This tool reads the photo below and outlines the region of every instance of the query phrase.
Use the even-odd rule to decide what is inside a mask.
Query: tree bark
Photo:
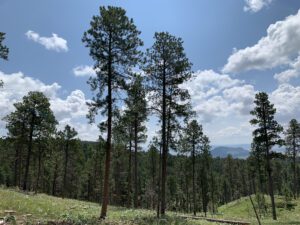
[[[137,158],[138,150],[138,128],[137,119],[137,115],[135,115],[134,128],[134,148],[135,152],[134,163],[135,167],[134,172],[134,187],[135,191],[134,196],[134,208],[137,208],[138,206],[138,171],[138,162]]]
[[[131,129],[130,129],[129,148],[128,166],[128,201],[127,206],[129,209],[132,205],[132,184],[131,182],[132,170],[131,166],[132,162],[132,154],[131,150],[132,146],[131,137]]]
[[[193,142],[192,158],[192,181],[193,179],[192,183],[193,182],[192,186],[193,190],[192,189],[193,193],[193,213],[195,217],[196,215],[196,202],[195,187],[195,145]]]
[[[31,155],[32,151],[33,132],[34,130],[35,114],[36,113],[32,112],[32,117],[30,125],[29,141],[28,144],[28,152],[26,162],[25,172],[24,176],[23,189],[24,191],[27,190],[27,184],[29,171]]]
[[[109,50],[108,55],[109,59],[108,60],[108,82],[107,86],[108,90],[107,101],[108,106],[107,107],[108,111],[107,126],[107,133],[106,150],[105,169],[104,176],[103,193],[103,197],[100,218],[104,220],[107,214],[107,209],[109,198],[109,179],[110,171],[111,151],[112,127],[112,53],[111,44],[112,38],[110,33],[109,36]]]
[[[64,171],[63,186],[63,198],[64,198],[66,194],[67,180],[67,172],[69,157],[69,140],[66,140],[65,153],[65,160]]]
[[[166,203],[166,186],[167,166],[167,155],[166,136],[166,76],[165,61],[162,63],[164,64],[163,69],[163,84],[162,103],[162,174],[161,193],[161,215],[165,215]]]

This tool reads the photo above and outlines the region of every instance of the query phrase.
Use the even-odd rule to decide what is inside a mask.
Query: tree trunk
[[[23,189],[24,191],[27,190],[27,184],[29,171],[31,155],[32,151],[33,132],[34,130],[35,114],[36,113],[32,112],[32,117],[30,125],[29,141],[28,144],[28,152],[26,161],[25,172],[24,176]]]
[[[41,169],[42,152],[40,147],[39,146],[38,159],[38,170],[36,182],[35,189],[35,193],[36,193],[38,192],[39,184]]]
[[[55,164],[54,173],[52,184],[52,195],[55,196],[56,194],[56,186],[57,174],[58,176],[57,172],[58,168],[58,164],[57,160],[55,160]]]
[[[275,201],[274,196],[273,183],[272,172],[270,163],[269,150],[267,150],[267,168],[269,184],[269,192],[271,200],[272,208],[272,214],[273,220],[277,220]]]
[[[127,206],[129,209],[132,205],[132,185],[131,181],[132,171],[131,167],[132,161],[132,154],[131,150],[132,146],[131,137],[131,128],[130,130],[129,146],[129,150],[128,167],[128,201]]]
[[[165,65],[165,61],[162,63],[164,64],[163,69],[163,84],[162,103],[162,174],[161,193],[161,215],[165,215],[166,203],[166,186],[167,166],[167,155],[166,136],[166,76]]]
[[[64,171],[63,186],[63,198],[64,198],[66,194],[67,180],[67,170],[68,166],[69,154],[69,140],[66,140],[65,155],[65,160]]]
[[[134,182],[135,180],[134,187],[135,191],[134,196],[134,208],[137,208],[138,206],[138,172],[137,174],[138,168],[137,169],[138,165],[137,157],[138,151],[138,128],[137,119],[137,115],[135,115],[134,128],[134,142],[135,152],[134,163],[135,167],[134,172]]]
[[[298,193],[297,188],[297,176],[296,163],[297,149],[295,141],[296,137],[294,135],[293,140],[293,173],[294,183],[293,181],[294,185],[294,199],[296,199],[298,194],[297,191]]]
[[[108,74],[108,82],[107,86],[108,90],[107,101],[108,106],[107,107],[108,112],[107,125],[107,133],[106,150],[105,169],[104,176],[103,193],[103,197],[100,218],[104,220],[107,214],[107,209],[109,198],[109,185],[110,167],[111,155],[111,151],[112,145],[111,147],[112,131],[112,63],[111,42],[111,35],[110,33],[109,42],[109,47]]]
[[[196,215],[196,201],[195,186],[195,145],[193,142],[192,158],[192,181],[193,179],[192,183],[193,182],[192,186],[193,190],[192,189],[193,193],[193,213],[195,217]]]
[[[161,217],[160,216],[160,212],[161,196],[161,170],[162,164],[161,166],[162,162],[162,147],[160,143],[159,159],[159,169],[158,171],[159,175],[158,173],[157,188],[157,218]]]

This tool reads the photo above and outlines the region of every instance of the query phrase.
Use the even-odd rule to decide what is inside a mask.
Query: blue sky
[[[9,61],[0,61],[0,77],[6,84],[0,94],[2,116],[13,109],[11,103],[19,100],[23,93],[35,89],[44,91],[50,98],[54,110],[62,125],[69,123],[77,128],[84,139],[94,139],[98,128],[88,125],[84,116],[87,107],[81,105],[92,96],[86,81],[91,71],[81,71],[81,76],[74,75],[74,68],[81,66],[88,68],[93,63],[81,41],[83,32],[88,29],[91,16],[98,14],[99,5],[115,5],[125,8],[128,16],[134,19],[145,45],[144,49],[152,45],[154,31],[168,31],[172,34],[183,38],[187,55],[192,63],[195,76],[193,82],[184,85],[192,92],[192,102],[198,114],[198,118],[211,138],[214,145],[225,144],[242,144],[251,142],[251,130],[248,112],[251,108],[254,94],[258,91],[267,91],[277,107],[278,104],[278,118],[283,125],[292,117],[298,117],[300,113],[293,105],[299,103],[296,98],[300,92],[299,87],[299,78],[298,57],[300,50],[300,22],[298,14],[300,0],[211,0],[207,1],[191,0],[153,0],[149,1],[133,0],[113,1],[75,0],[28,0],[24,1],[10,0],[0,0],[0,31],[7,33],[5,43],[10,49]],[[156,128],[155,122],[151,119],[148,123],[150,138]],[[0,134],[5,135],[4,123],[2,121]],[[267,31],[272,23],[274,32]],[[288,46],[290,38],[296,42]],[[49,39],[54,34],[58,35],[53,39]]]

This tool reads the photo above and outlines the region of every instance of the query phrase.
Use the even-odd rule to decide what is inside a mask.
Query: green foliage
[[[0,32],[0,58],[5,59],[3,60],[7,60],[8,58],[9,49],[4,45],[3,45],[2,41],[3,42],[5,38],[5,33]]]

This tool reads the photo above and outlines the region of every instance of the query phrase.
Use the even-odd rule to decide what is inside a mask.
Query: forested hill
[[[213,157],[216,157],[225,158],[229,155],[230,155],[234,158],[247,159],[245,158],[249,157],[250,153],[249,151],[241,147],[230,147],[220,146],[212,149],[211,153]]]

